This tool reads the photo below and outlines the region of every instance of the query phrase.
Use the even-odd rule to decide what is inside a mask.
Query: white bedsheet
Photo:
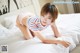
[[[36,36],[35,38],[28,40],[22,40],[14,42],[8,45],[8,49],[9,51],[7,52],[12,53],[45,53],[43,52],[50,53],[54,53],[52,52],[57,53],[69,53],[69,51],[76,47],[76,45],[72,39],[73,38],[68,37],[64,37],[64,36],[60,38],[57,39],[60,40],[64,40],[70,42],[72,44],[67,48],[66,48],[63,46],[59,44],[58,45],[52,44],[45,44],[41,43],[39,39],[38,40]]]
[[[68,52],[75,48],[78,43],[79,45],[80,39],[80,32],[79,34],[80,30],[80,20],[79,22],[80,18],[80,14],[68,14],[70,15],[65,14],[63,15],[59,15],[59,17],[56,22],[57,26],[58,26],[59,30],[62,34],[64,36],[61,37],[56,39],[63,40],[70,42],[72,44],[67,48],[66,48],[63,46],[59,44],[58,45],[52,44],[45,44],[41,43],[41,41],[36,37],[32,39],[28,40],[24,40],[22,37],[22,36],[19,35],[14,37],[17,38],[13,41],[15,42],[9,41],[9,45],[7,42],[8,48],[8,53],[70,53]],[[47,35],[47,37],[50,37],[48,36],[53,34],[51,28],[50,27],[46,29],[42,32],[44,35]],[[47,33],[44,33],[45,32]]]
[[[68,50],[70,49],[66,48],[65,48],[61,45],[57,45],[45,44],[39,43],[28,45],[27,46],[26,42],[22,44],[20,41],[20,43],[18,42],[20,44],[15,46],[16,49],[12,50],[9,50],[9,53],[68,53]],[[11,48],[12,48],[12,47],[11,46]],[[13,46],[13,48],[14,48],[14,47]]]

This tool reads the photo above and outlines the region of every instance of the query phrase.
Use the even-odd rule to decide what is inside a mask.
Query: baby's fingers
[[[66,48],[70,46],[70,43],[69,42],[65,42],[65,46]]]

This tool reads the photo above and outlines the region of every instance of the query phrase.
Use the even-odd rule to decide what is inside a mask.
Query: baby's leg
[[[22,25],[20,24],[20,20],[18,20],[18,16],[16,21],[17,25],[24,35],[25,39],[29,39],[34,37],[35,36],[33,32],[30,30],[28,28],[26,22],[26,18],[23,19],[24,22],[22,22],[26,24],[26,25]]]
[[[25,39],[29,39],[33,38],[33,37],[30,31],[27,26],[21,25],[17,19],[16,21],[17,25],[19,29],[20,29],[23,34]]]
[[[35,34],[30,30],[31,33],[34,38],[35,36]]]

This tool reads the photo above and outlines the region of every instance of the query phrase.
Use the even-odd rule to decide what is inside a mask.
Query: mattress
[[[70,52],[68,52],[69,48],[66,48],[61,45],[49,44],[45,44],[41,43],[41,42],[37,37],[33,37],[35,38],[29,40],[25,40],[23,39],[23,35],[19,29],[15,26],[13,28],[13,24],[12,27],[9,28],[9,26],[12,24],[8,25],[6,24],[8,24],[10,20],[10,24],[11,23],[10,19],[11,20],[11,16],[8,18],[7,16],[7,20],[5,20],[6,23],[4,27],[1,27],[0,25],[1,30],[2,28],[6,28],[8,26],[8,28],[7,29],[3,29],[5,33],[4,35],[3,33],[1,34],[5,36],[4,37],[0,36],[0,45],[7,45],[8,47],[8,53],[54,53],[52,52],[59,53],[57,52],[61,53],[60,52],[63,53],[65,52],[68,53]],[[73,49],[71,47],[72,51],[71,49],[70,53],[75,53],[76,51],[76,53],[79,52],[80,46],[79,42],[80,44],[80,14],[62,14],[60,15],[59,15],[57,20],[56,21],[56,26],[57,24],[59,31],[63,34],[61,35],[66,35],[64,36],[72,35],[69,37],[72,37],[72,41],[74,41],[75,45],[76,47],[76,45],[78,46]],[[54,33],[53,34],[52,30],[50,26],[49,27],[41,32],[42,34],[46,36],[47,39],[48,37],[51,38]],[[13,19],[13,17],[16,18],[16,16],[14,16],[12,17]],[[14,24],[15,24],[14,20],[13,23]],[[58,50],[59,48],[59,51]]]

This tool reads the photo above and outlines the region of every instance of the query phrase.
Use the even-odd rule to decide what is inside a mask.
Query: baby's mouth
[[[42,22],[44,23],[41,25],[46,26],[46,22]]]

